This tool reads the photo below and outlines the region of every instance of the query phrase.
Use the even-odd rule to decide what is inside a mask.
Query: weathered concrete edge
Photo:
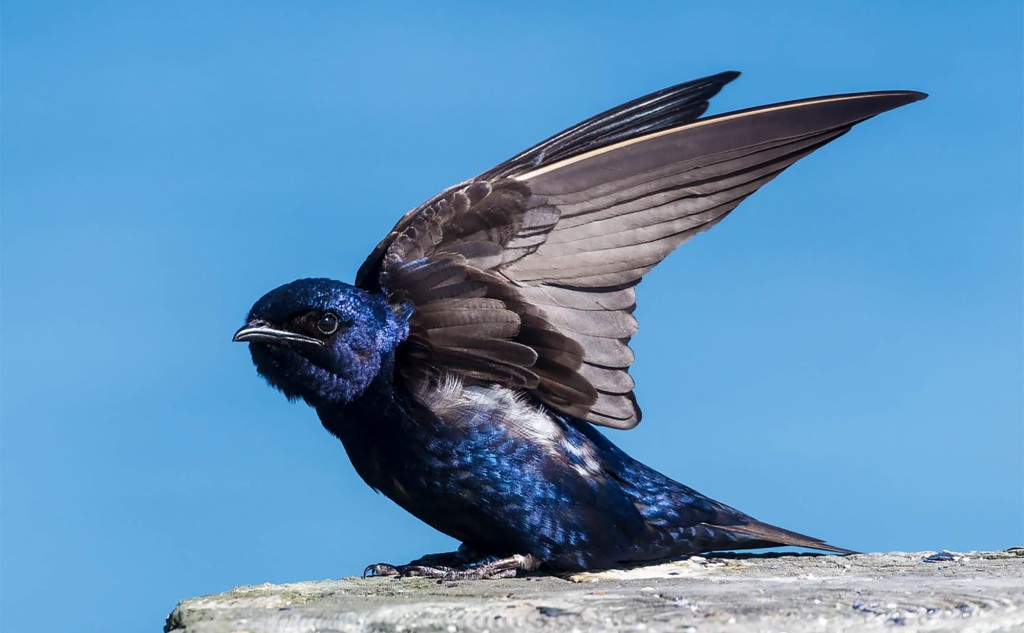
[[[932,572],[943,569],[943,564],[954,565],[973,560],[972,574],[995,560],[1005,566],[995,570],[1007,579],[994,578],[1004,612],[1024,611],[1024,549],[1012,548],[999,552],[944,553],[937,557],[935,552],[873,554],[849,557],[765,554],[695,557],[653,565],[571,576],[572,584],[552,576],[471,583],[449,583],[447,589],[434,580],[405,579],[398,583],[348,578],[342,580],[238,587],[228,592],[183,600],[168,617],[166,631],[237,631],[226,620],[235,611],[257,618],[294,609],[329,613],[339,630],[365,630],[339,616],[394,611],[395,621],[408,615],[401,612],[412,607],[436,606],[438,599],[449,605],[510,606],[502,600],[504,591],[513,591],[533,600],[531,604],[559,603],[559,597],[580,594],[578,582],[607,593],[638,586],[656,578],[668,583],[695,582],[710,586],[729,577],[732,581],[762,583],[773,580],[795,581],[843,568],[867,579],[880,573],[915,574],[905,582],[916,584],[922,581],[941,584],[949,581]],[[789,593],[814,590],[812,582],[788,583]],[[322,630],[317,626],[293,629],[286,626],[269,625],[251,630]],[[1003,625],[1018,623],[1024,628],[1024,620],[1002,619]],[[933,565],[920,565],[929,558],[935,558]],[[516,625],[531,628],[528,620]],[[874,613],[865,607],[861,613]],[[720,630],[704,626],[701,630]]]

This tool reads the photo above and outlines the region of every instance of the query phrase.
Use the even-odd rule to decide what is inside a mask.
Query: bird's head
[[[258,373],[290,399],[301,398],[313,407],[347,404],[364,392],[377,375],[396,347],[408,334],[407,321],[392,310],[380,295],[372,294],[343,282],[327,279],[303,279],[282,286],[264,295],[250,310],[245,325],[235,333],[233,341],[247,342]]]

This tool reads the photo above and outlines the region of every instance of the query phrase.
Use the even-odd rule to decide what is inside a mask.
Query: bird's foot
[[[490,559],[482,562],[455,566],[423,564],[425,557],[409,564],[396,566],[384,563],[370,565],[363,571],[363,577],[374,576],[423,577],[445,580],[478,580],[514,577],[519,570],[533,571],[539,568],[541,560],[531,555],[514,555],[506,558]]]

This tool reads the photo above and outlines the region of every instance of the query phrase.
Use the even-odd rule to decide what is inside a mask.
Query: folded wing
[[[398,369],[406,379],[426,388],[448,371],[471,381],[494,382],[530,392],[553,409],[600,425],[631,429],[641,418],[628,369],[634,358],[628,344],[638,325],[634,317],[635,287],[643,275],[689,237],[714,225],[748,196],[792,164],[868,118],[925,97],[917,92],[883,92],[833,96],[768,106],[694,121],[711,97],[734,73],[680,85],[674,106],[664,90],[589,120],[515,157],[478,178],[450,189],[405,216],[363,265],[356,283],[363,288],[388,291],[394,301],[413,304],[411,336],[403,348]]]

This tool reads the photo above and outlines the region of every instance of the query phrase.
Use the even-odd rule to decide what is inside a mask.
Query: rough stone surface
[[[177,633],[272,632],[463,632],[542,631],[749,632],[991,631],[1024,633],[1024,547],[1004,551],[955,554],[944,552],[869,554],[842,557],[809,555],[726,555],[699,557],[645,567],[564,577],[544,576],[485,581],[450,582],[422,579],[370,578],[241,587],[222,594],[184,600],[168,618],[166,630]]]

